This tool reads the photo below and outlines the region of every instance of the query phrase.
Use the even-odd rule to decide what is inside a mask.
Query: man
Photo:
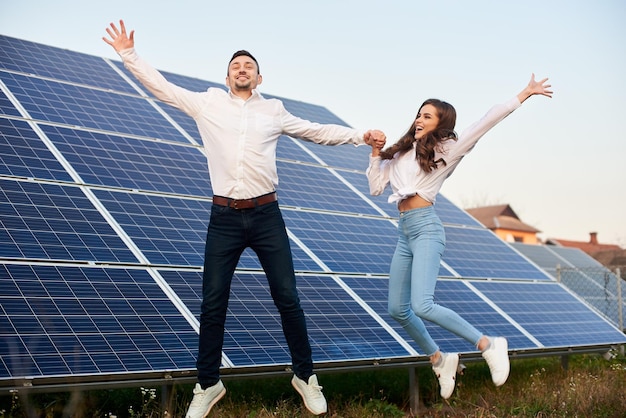
[[[312,358],[305,319],[298,296],[289,241],[275,191],[278,182],[275,153],[278,137],[283,134],[327,145],[352,144],[384,144],[385,135],[377,130],[363,132],[333,124],[319,124],[298,118],[287,112],[280,100],[263,98],[256,88],[262,81],[258,63],[250,53],[242,50],[234,53],[228,66],[226,81],[229,92],[210,87],[206,92],[192,92],[171,83],[138,56],[134,48],[134,30],[128,36],[122,19],[118,27],[111,23],[103,40],[114,48],[133,75],[160,100],[185,112],[196,121],[207,157],[210,179],[214,193],[206,244],[203,279],[203,296],[200,320],[199,353],[197,361],[198,379],[186,418],[206,417],[213,406],[226,392],[219,375],[224,334],[224,327],[232,277],[242,253],[248,246],[255,251],[266,274],[272,296],[280,314],[284,333],[292,359],[294,373],[292,385],[302,397],[305,405],[315,415],[327,412],[327,404],[313,370]]]

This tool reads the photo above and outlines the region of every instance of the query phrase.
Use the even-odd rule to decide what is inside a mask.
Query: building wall
[[[494,230],[497,236],[498,236],[503,240],[507,242],[518,242],[526,244],[539,244],[539,240],[537,237],[536,233],[506,229],[499,228]]]

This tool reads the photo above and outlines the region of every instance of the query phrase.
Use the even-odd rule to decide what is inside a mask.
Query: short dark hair
[[[260,75],[260,67],[257,60],[254,57],[251,53],[245,50],[239,50],[234,53],[229,62],[229,67],[231,62],[236,58],[240,56],[245,56],[249,57],[256,63],[258,72]],[[227,73],[228,75],[228,71],[227,69]]]

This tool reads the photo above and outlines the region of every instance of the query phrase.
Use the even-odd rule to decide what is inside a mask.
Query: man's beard
[[[251,81],[249,80],[247,80],[243,82],[235,81],[235,90],[250,90],[251,85]]]

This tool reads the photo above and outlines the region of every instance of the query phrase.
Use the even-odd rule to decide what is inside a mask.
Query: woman
[[[528,98],[534,95],[553,96],[546,78],[537,82],[533,73],[527,86],[516,96],[504,103],[493,107],[477,122],[457,136],[455,132],[456,111],[450,104],[434,98],[424,102],[409,130],[391,147],[383,151],[381,142],[372,142],[372,153],[367,173],[371,195],[380,195],[389,183],[393,192],[389,198],[389,203],[397,203],[399,211],[399,238],[390,268],[388,310],[391,316],[397,320],[430,359],[433,369],[439,380],[441,396],[445,399],[450,397],[454,389],[459,357],[457,353],[442,353],[426,329],[422,319],[435,323],[476,345],[489,366],[493,381],[496,386],[504,384],[509,374],[508,341],[502,337],[489,337],[483,334],[454,311],[434,303],[434,292],[441,259],[445,246],[444,228],[433,207],[437,195],[445,179],[450,175],[461,160],[484,134],[520,106]]]

